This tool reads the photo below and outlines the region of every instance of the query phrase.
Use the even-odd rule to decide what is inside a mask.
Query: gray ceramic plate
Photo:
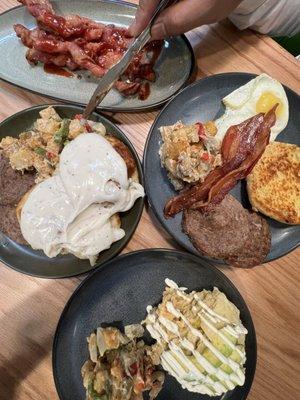
[[[256,336],[250,313],[241,295],[227,277],[215,268],[197,257],[186,253],[157,249],[134,252],[118,257],[105,264],[102,269],[94,272],[78,287],[68,302],[61,316],[56,332],[53,345],[53,370],[56,387],[61,400],[80,400],[85,398],[80,371],[81,367],[88,356],[86,337],[99,326],[113,325],[121,329],[127,324],[138,323],[145,318],[147,305],[154,305],[160,302],[165,285],[164,278],[169,278],[191,290],[213,289],[216,285],[239,308],[242,321],[248,331],[246,338],[246,377],[245,384],[222,396],[223,400],[242,400],[246,398],[253,380],[256,363]],[[167,376],[163,389],[156,400],[208,400],[213,398],[206,395],[195,394],[182,389],[173,377]],[[212,397],[217,400],[221,397]]]
[[[53,99],[80,104],[87,104],[96,87],[98,82],[96,78],[89,78],[90,73],[80,72],[82,79],[75,77],[67,78],[45,73],[42,65],[31,67],[25,59],[26,49],[17,38],[13,29],[13,24],[20,23],[31,29],[36,26],[36,22],[31,16],[25,7],[17,7],[4,13],[0,17],[0,79],[20,87]],[[194,59],[193,52],[189,43],[185,37],[181,36],[166,40],[161,54],[155,65],[155,69],[157,73],[157,81],[151,85],[151,93],[147,100],[142,101],[135,97],[125,98],[113,89],[102,102],[101,109],[115,111],[134,111],[152,108],[163,104],[175,94],[188,81],[194,65]],[[104,0],[99,1],[85,0],[60,0],[51,2],[60,14],[79,14],[107,24],[113,24],[121,26],[128,26],[133,20],[136,10],[136,6],[129,3]]]
[[[223,114],[224,110],[221,99],[232,91],[246,83],[256,75],[246,73],[226,73],[208,77],[198,81],[183,90],[165,106],[156,119],[149,134],[144,153],[144,171],[146,191],[150,205],[159,221],[169,234],[182,246],[194,254],[201,255],[193,246],[186,235],[181,231],[181,213],[173,218],[165,219],[163,213],[164,205],[169,198],[175,195],[175,191],[168,179],[165,169],[161,167],[158,151],[162,143],[159,127],[173,124],[179,120],[187,124],[199,121],[213,120]],[[273,219],[267,218],[272,233],[272,243],[271,250],[265,261],[274,260],[288,253],[298,246],[300,242],[300,226],[291,226],[277,222]],[[278,141],[300,144],[299,128],[300,124],[300,96],[285,86],[285,89],[289,103],[290,116],[288,126],[278,137]],[[231,192],[246,208],[250,208],[249,202],[246,191],[245,182],[240,182]]]
[[[81,260],[71,255],[60,256],[50,259],[43,252],[34,250],[29,246],[23,246],[16,243],[0,232],[0,260],[8,266],[21,272],[30,275],[46,278],[58,278],[69,277],[85,273],[101,265],[119,253],[125,246],[133,235],[142,214],[144,201],[142,199],[138,199],[132,209],[125,213],[120,214],[121,218],[122,226],[126,233],[125,237],[119,241],[114,243],[108,250],[101,252],[95,267],[92,268],[88,260]],[[8,118],[0,124],[0,140],[6,136],[15,136],[31,127],[38,117],[38,112],[48,106],[44,105],[31,108],[20,112]],[[130,149],[135,159],[138,169],[140,182],[143,184],[143,180],[141,164],[137,154],[134,148],[123,132],[115,125],[105,118],[94,113],[90,119],[103,122],[108,132],[122,140]],[[82,108],[78,106],[64,105],[53,105],[61,117],[71,118],[75,115],[82,112]]]

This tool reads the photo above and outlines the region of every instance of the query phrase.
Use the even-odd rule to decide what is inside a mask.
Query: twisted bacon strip
[[[38,64],[36,63],[41,62],[44,64],[52,64],[61,68],[66,66],[69,70],[74,71],[80,67],[72,60],[70,56],[63,54],[59,54],[57,55],[51,54],[34,49],[29,48],[26,54],[26,58],[30,64]]]
[[[28,10],[43,28],[55,33],[65,39],[72,37],[79,37],[85,34],[87,34],[89,38],[93,38],[93,40],[101,38],[103,30],[105,26],[90,19],[76,15],[71,15],[64,17],[60,16],[55,13],[53,8],[48,0],[17,0],[22,4],[26,6]]]
[[[58,54],[71,55],[73,62],[78,66],[84,69],[91,71],[94,75],[98,77],[102,77],[107,71],[98,65],[87,55],[85,51],[74,42],[70,42],[61,40],[39,29],[30,30],[20,24],[16,24],[14,27],[15,31],[22,41],[25,46],[32,48],[41,52],[45,52],[51,54]]]
[[[221,166],[210,172],[203,183],[199,183],[175,197],[167,201],[164,211],[165,218],[172,217],[183,210],[189,208],[198,209],[206,206],[211,203],[217,203],[221,202],[227,193],[236,185],[237,181],[245,178],[251,171],[263,153],[269,141],[271,127],[276,123],[276,112],[277,104],[266,114],[260,113],[238,125],[233,126],[228,129],[223,141],[221,151],[223,163]]]

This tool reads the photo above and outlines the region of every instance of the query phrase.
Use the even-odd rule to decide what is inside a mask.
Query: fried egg
[[[289,115],[289,109],[288,100],[283,86],[276,80],[265,74],[262,74],[257,77],[246,84],[240,87],[225,97],[222,101],[226,108],[225,112],[222,117],[216,120],[215,123],[218,130],[216,136],[218,140],[222,141],[229,127],[233,125],[236,125],[259,113],[266,113],[274,107],[278,102],[278,106],[276,112],[276,122],[271,131],[270,141],[274,141],[278,135],[282,132],[288,123]]]

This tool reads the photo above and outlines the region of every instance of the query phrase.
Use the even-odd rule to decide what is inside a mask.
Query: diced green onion
[[[102,395],[99,395],[95,390],[93,386],[93,381],[91,381],[88,386],[88,394],[90,395],[93,400],[108,400],[108,398],[106,394]]]
[[[37,153],[39,155],[44,156],[46,153],[46,149],[45,149],[41,147],[38,147],[34,149],[35,153]]]
[[[69,134],[69,127],[71,120],[69,119],[63,119],[61,123],[61,126],[59,130],[55,133],[54,137],[54,141],[59,144],[63,144],[67,139]]]

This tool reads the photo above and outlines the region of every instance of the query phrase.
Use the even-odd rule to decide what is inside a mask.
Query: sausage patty
[[[12,240],[20,244],[24,245],[28,244],[23,237],[22,233],[21,232],[20,225],[17,218],[15,206],[11,205],[8,205],[4,206],[0,205],[0,232],[4,233],[7,236]]]
[[[241,267],[251,267],[259,264],[264,260],[270,249],[270,234],[267,222],[260,215],[247,211],[232,195],[227,195],[221,203],[216,205],[212,205],[203,211],[189,209],[184,211],[182,223],[183,230],[189,237],[196,249],[202,253],[213,258],[221,259],[230,264]]]
[[[17,204],[27,191],[33,187],[36,175],[34,172],[23,172],[17,171],[12,168],[8,159],[0,155],[0,206],[13,205],[17,205]]]
[[[27,244],[22,235],[16,212],[16,206],[25,194],[34,186],[36,174],[33,172],[27,172],[23,173],[12,169],[8,159],[0,155],[0,231],[19,244]]]

